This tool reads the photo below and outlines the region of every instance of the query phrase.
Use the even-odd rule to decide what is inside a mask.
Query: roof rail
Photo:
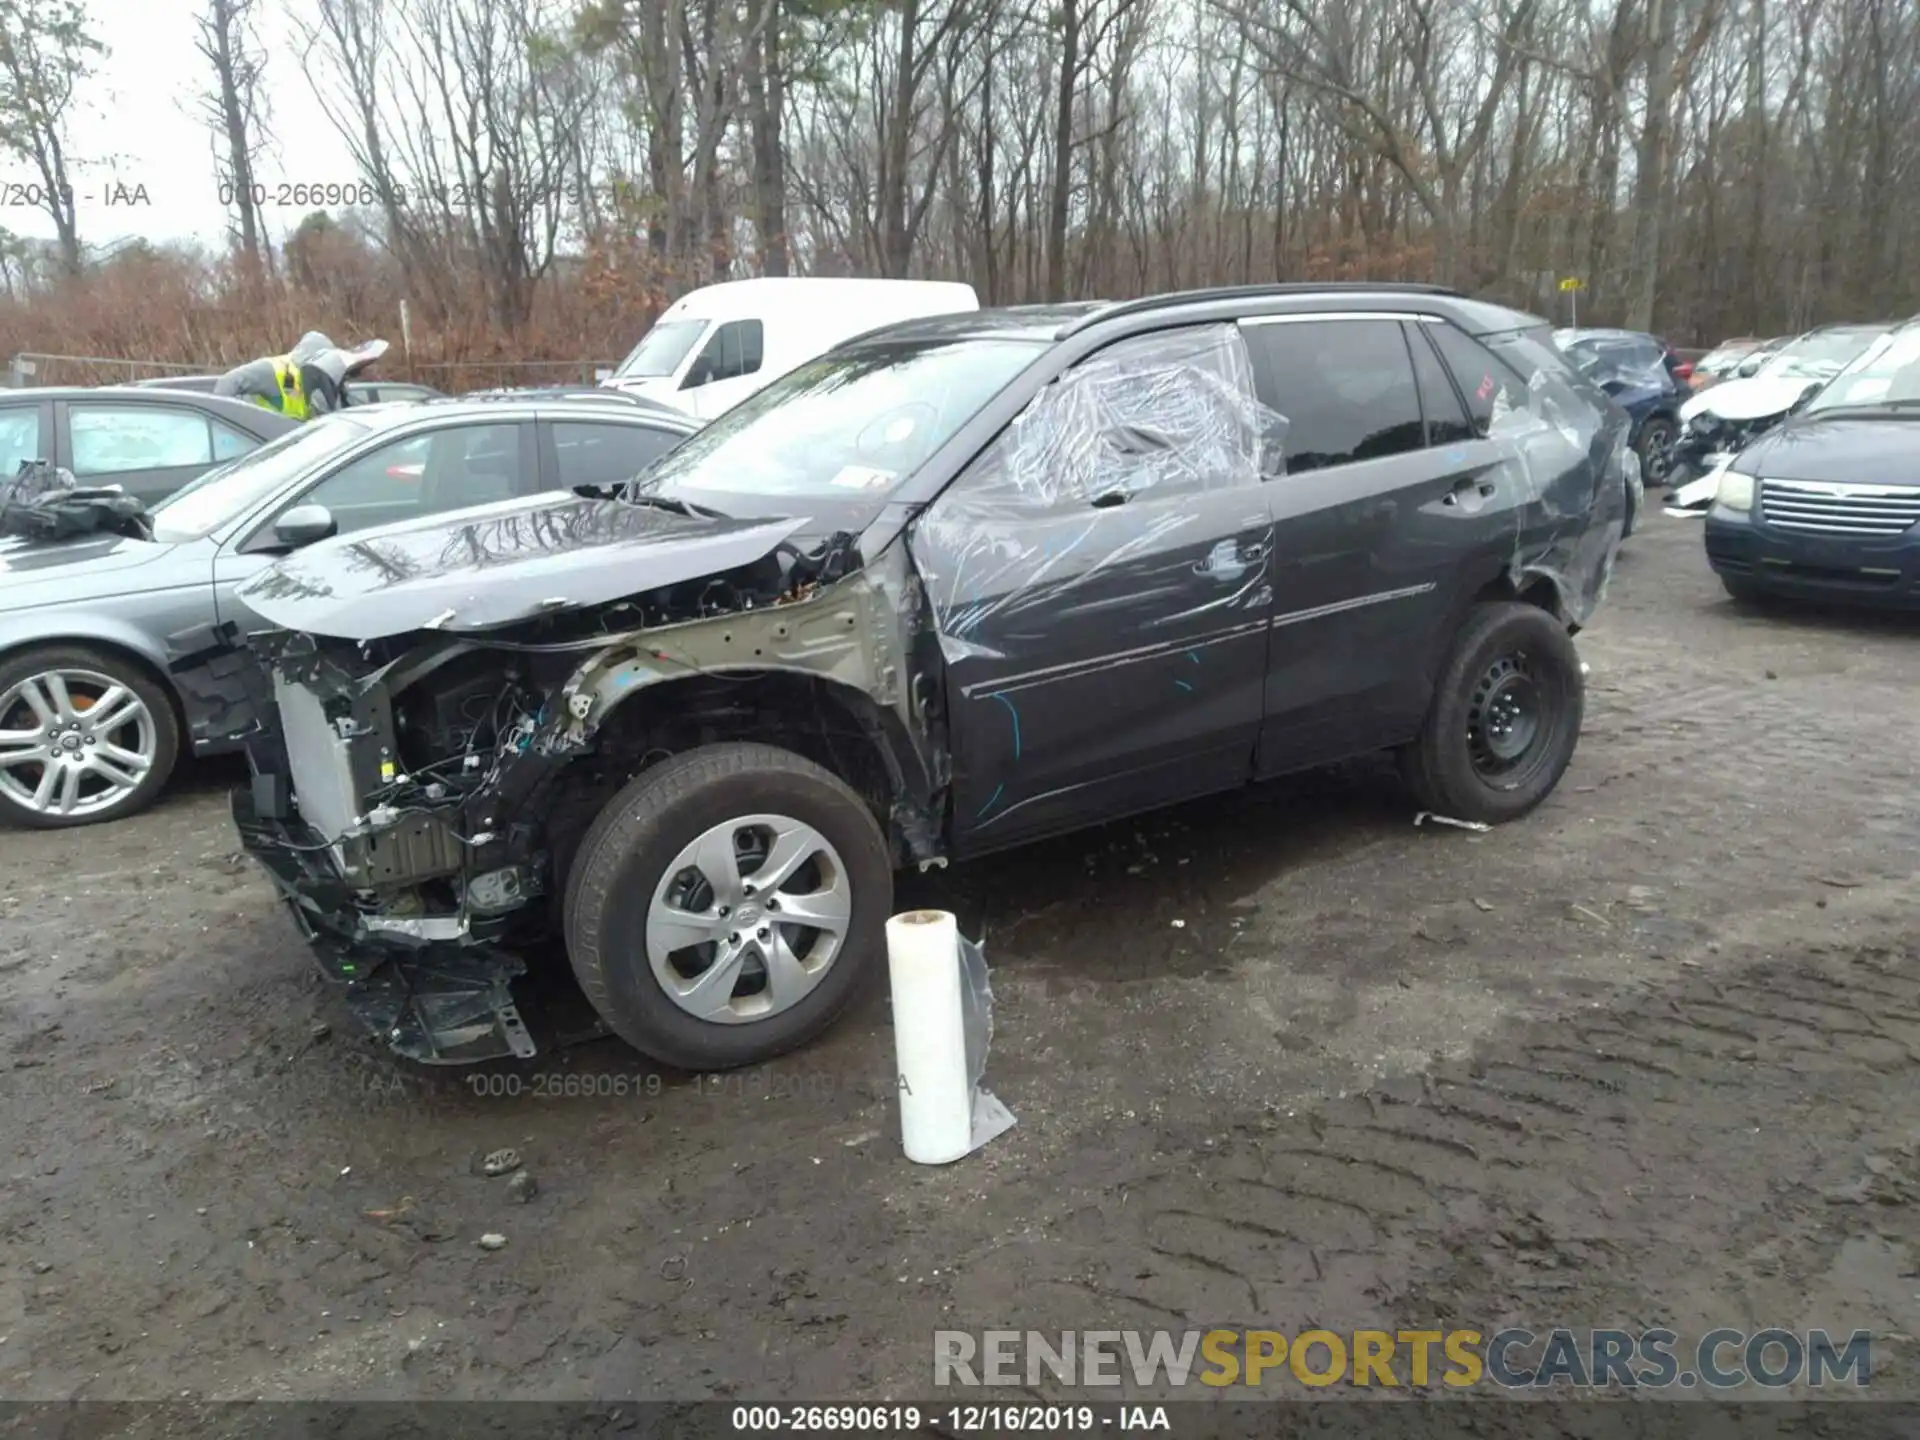
[[[1345,281],[1341,282],[1295,282],[1219,287],[1169,293],[1107,304],[1062,326],[1055,338],[1062,339],[1098,321],[1182,305],[1221,300],[1252,299],[1321,293],[1352,294],[1417,294],[1467,298],[1456,288],[1423,283],[1397,282]]]

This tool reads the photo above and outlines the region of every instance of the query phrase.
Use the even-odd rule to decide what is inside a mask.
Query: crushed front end
[[[183,684],[221,689],[221,727],[243,736],[252,779],[232,794],[233,815],[244,847],[266,868],[328,977],[344,985],[348,1004],[362,1022],[404,1056],[428,1064],[459,1064],[535,1053],[536,1046],[511,997],[511,982],[526,970],[521,954],[549,930],[538,901],[547,858],[532,827],[522,824],[489,831],[492,791],[502,756],[533,733],[537,703],[520,672],[493,662],[460,668],[459,646],[406,647],[387,660],[378,646],[277,631],[242,641],[229,629],[201,635],[174,667]],[[423,667],[452,671],[396,716],[393,685],[418,678]]]
[[[869,792],[891,826],[899,863],[938,861],[937,794],[946,782],[936,684],[912,658],[926,640],[919,590],[900,545],[862,566],[851,535],[837,532],[808,553],[789,547],[712,574],[689,560],[669,583],[607,600],[593,595],[669,569],[608,555],[603,571],[573,581],[583,600],[551,601],[556,577],[536,571],[527,604],[493,573],[440,613],[444,592],[397,586],[366,604],[311,556],[263,573],[247,602],[278,628],[244,633],[232,622],[171,637],[173,676],[198,716],[195,740],[239,743],[252,773],[231,801],[242,844],[266,869],[322,964],[362,1021],[404,1057],[435,1065],[534,1055],[537,1046],[511,995],[530,958],[564,961],[564,887],[572,857],[606,800],[659,758],[718,739],[774,736],[845,773],[870,775]],[[764,524],[729,556],[771,544]]]

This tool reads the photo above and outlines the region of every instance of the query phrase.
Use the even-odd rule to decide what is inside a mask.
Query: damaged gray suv
[[[509,986],[557,941],[607,1026],[659,1061],[704,1071],[763,1061],[822,1032],[881,968],[896,869],[926,867],[1373,750],[1395,750],[1420,806],[1489,824],[1522,816],[1553,790],[1574,752],[1583,713],[1582,672],[1570,639],[1601,600],[1623,529],[1627,419],[1559,357],[1545,322],[1439,290],[1402,286],[1276,286],[1097,305],[988,311],[899,324],[849,342],[773,384],[621,487],[542,496],[358,533],[301,549],[246,584],[241,598],[273,628],[176,636],[178,682],[249,755],[253,779],[233,797],[239,831],[361,1017],[405,1056],[445,1064],[536,1052]]]

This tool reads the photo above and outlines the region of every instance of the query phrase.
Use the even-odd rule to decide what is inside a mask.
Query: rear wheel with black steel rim
[[[1584,686],[1576,651],[1563,623],[1543,609],[1517,601],[1475,605],[1463,626],[1439,679],[1422,733],[1399,753],[1402,772],[1422,807],[1442,815],[1491,824],[1517,818],[1539,805],[1560,781],[1577,745],[1584,707]]]
[[[644,772],[609,801],[581,843],[567,878],[563,917],[568,953],[582,989],[608,1025],[636,1048],[666,1063],[694,1070],[719,1070],[757,1063],[808,1042],[832,1024],[884,961],[884,926],[892,904],[892,866],[885,839],[869,805],[837,777],[792,752],[759,744],[731,743],[696,748]]]

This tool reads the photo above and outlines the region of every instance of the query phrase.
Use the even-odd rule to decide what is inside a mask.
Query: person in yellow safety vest
[[[307,332],[288,354],[255,360],[229,370],[217,382],[213,393],[247,400],[301,421],[346,407],[348,400],[345,384],[348,374],[368,364],[385,348],[384,343],[375,342],[377,349],[345,352],[320,332]]]

